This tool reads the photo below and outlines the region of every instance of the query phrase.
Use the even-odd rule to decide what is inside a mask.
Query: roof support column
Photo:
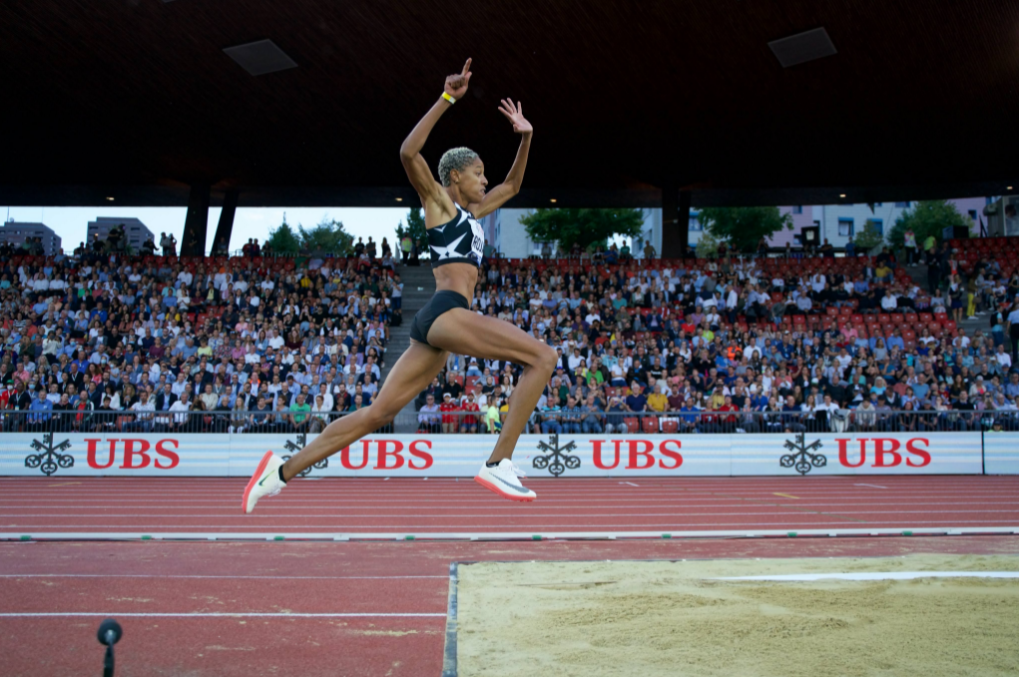
[[[689,241],[689,217],[691,205],[691,191],[680,191],[677,180],[668,179],[662,183],[662,248],[661,257],[666,258],[685,258]]]
[[[181,246],[181,256],[204,256],[207,233],[208,213],[211,189],[209,183],[196,183],[191,186],[183,236]]]
[[[239,191],[235,188],[230,188],[225,191],[222,208],[212,247],[212,255],[217,256],[225,256],[229,255],[229,245],[231,240],[232,228],[238,201]]]

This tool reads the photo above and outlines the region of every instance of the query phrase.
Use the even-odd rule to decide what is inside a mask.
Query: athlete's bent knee
[[[559,358],[556,350],[546,344],[542,344],[538,351],[535,359],[531,366],[538,368],[551,374],[554,371]]]

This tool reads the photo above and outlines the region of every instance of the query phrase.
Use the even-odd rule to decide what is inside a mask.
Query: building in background
[[[42,223],[32,222],[22,222],[8,221],[0,229],[0,242],[7,242],[19,247],[28,237],[40,237],[47,256],[51,256],[62,253],[62,240],[51,228]]]
[[[862,232],[868,220],[872,220],[886,237],[899,216],[914,206],[916,202],[891,202],[870,204],[800,205],[778,207],[781,213],[791,215],[794,228],[774,234],[769,240],[772,247],[784,247],[787,242],[798,248],[800,237],[803,228],[817,226],[821,244],[826,239],[837,248],[844,247],[850,235],[855,236]],[[485,218],[486,240],[506,258],[523,258],[540,254],[540,244],[531,241],[519,220],[531,211],[526,209],[500,209]],[[661,255],[662,229],[662,209],[644,209],[644,225],[641,235],[633,238],[630,244],[634,257],[641,258],[645,242],[651,242],[657,253]],[[975,197],[950,200],[962,215],[970,217],[972,236],[979,236],[981,219],[986,225],[987,217],[982,216],[984,207],[993,202],[994,198]],[[697,209],[691,209],[689,224],[689,245],[696,246],[704,232]]]
[[[915,201],[876,203],[872,206],[867,204],[842,204],[781,207],[780,212],[792,214],[795,229],[775,234],[771,239],[772,246],[783,247],[788,241],[795,246],[799,245],[799,236],[803,227],[818,226],[821,243],[826,239],[837,248],[844,247],[850,235],[855,236],[862,232],[868,220],[872,221],[883,235],[887,236],[900,216],[916,205]],[[971,221],[971,235],[979,235],[983,208],[992,201],[983,197],[948,200],[964,216]]]
[[[93,221],[89,221],[87,229],[86,242],[91,243],[95,234],[99,234],[99,239],[105,240],[113,227],[123,223],[127,243],[136,254],[141,251],[142,244],[147,240],[155,241],[154,235],[144,223],[135,217],[98,217]]]

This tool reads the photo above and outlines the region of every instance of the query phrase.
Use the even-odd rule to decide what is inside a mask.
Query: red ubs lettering
[[[157,440],[154,449],[148,440],[110,438],[106,440],[108,445],[104,463],[100,462],[99,444],[102,439],[86,439],[87,451],[87,464],[94,469],[106,469],[113,466],[117,458],[117,447],[121,448],[121,462],[118,469],[135,470],[144,469],[151,465],[157,469],[168,470],[178,466],[181,459],[176,451],[180,443],[174,439]],[[149,454],[151,448],[155,458]]]
[[[884,468],[899,467],[905,459],[906,466],[917,468],[928,466],[932,459],[929,449],[930,442],[928,438],[914,438],[907,440],[904,450],[900,441],[893,438],[837,438],[840,464],[845,467],[856,468],[863,466],[867,463],[869,450],[872,468]]]
[[[623,446],[626,447],[628,463],[624,467],[628,470],[646,470],[655,466],[657,460],[657,467],[668,470],[678,469],[684,461],[680,452],[681,444],[680,440],[665,440],[658,445],[657,453],[664,458],[656,459],[654,443],[648,440],[627,440],[617,439],[610,442],[613,446],[611,462],[606,461],[607,451],[603,451],[604,440],[592,440],[593,450],[592,460],[596,468],[604,470],[616,469],[620,464]]]
[[[414,470],[426,470],[433,465],[434,459],[430,451],[432,443],[428,440],[414,440],[405,448],[404,443],[398,440],[386,439],[373,440],[365,439],[361,441],[361,455],[357,466],[353,463],[349,446],[340,451],[340,463],[346,470],[361,470],[367,468],[372,455],[371,446],[375,444],[375,462],[371,469],[376,470],[395,470],[405,467]],[[404,456],[405,450],[410,458]]]

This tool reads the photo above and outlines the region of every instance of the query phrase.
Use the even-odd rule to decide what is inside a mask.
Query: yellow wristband
[[[442,97],[443,99],[447,100],[450,104],[454,104],[456,103],[456,99],[446,92],[443,92]]]

